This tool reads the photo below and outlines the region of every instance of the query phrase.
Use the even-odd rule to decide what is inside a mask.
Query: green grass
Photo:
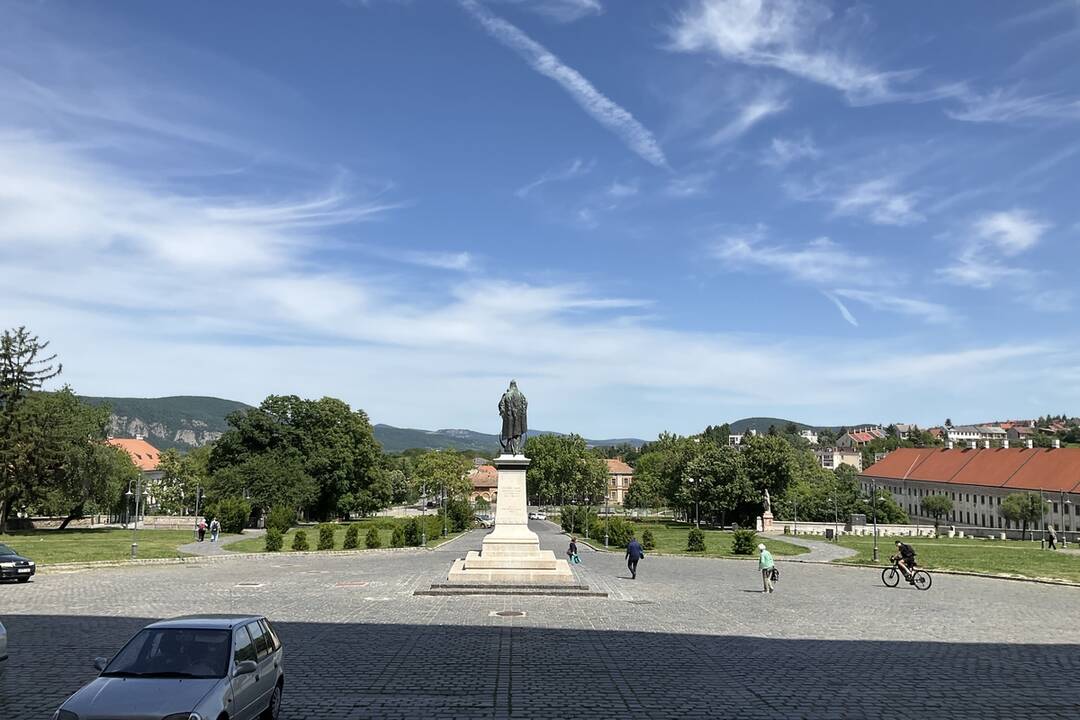
[[[726,531],[703,529],[706,550],[702,552],[690,552],[686,550],[688,534],[694,525],[675,521],[650,521],[648,522],[632,522],[639,542],[645,529],[651,529],[656,544],[653,552],[657,553],[712,557],[736,557],[731,551],[733,533]],[[809,549],[759,534],[757,542],[764,543],[773,556],[792,556],[809,552]],[[590,539],[590,544],[603,548],[603,537]],[[584,540],[584,534],[575,533],[579,540]]]
[[[356,522],[360,527],[358,549],[366,549],[365,540],[368,530],[374,526],[380,526],[378,529],[383,548],[391,547],[392,530],[388,523],[404,524],[405,519],[393,518],[367,518]],[[297,530],[305,530],[310,551],[317,551],[319,535],[318,526],[313,525],[291,529],[284,537],[282,552],[291,552],[292,543]],[[227,551],[246,553],[265,552],[265,537],[254,537],[227,545]],[[339,550],[343,549],[344,539],[349,523],[335,524],[334,549]],[[459,534],[451,532],[445,539],[439,535],[428,538],[427,547],[435,547],[455,537]]]
[[[1080,582],[1080,556],[1074,554],[1040,549],[1039,542],[1011,540],[965,539],[954,538],[943,539],[903,538],[915,549],[919,566],[928,569],[955,570],[991,574],[1000,574],[1034,578],[1050,578]],[[858,563],[872,563],[873,537],[842,537],[838,543],[859,553],[855,556],[837,562]],[[888,559],[895,551],[895,537],[879,537],[879,565],[888,564]]]
[[[0,544],[4,544],[41,565],[70,562],[99,561],[116,561],[130,559],[131,529],[102,528],[95,529],[37,530],[0,535]],[[194,533],[190,530],[138,530],[137,537],[139,559],[185,557],[177,550],[178,546],[195,541]]]

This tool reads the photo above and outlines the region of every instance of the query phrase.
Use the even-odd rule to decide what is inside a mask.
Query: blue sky
[[[390,425],[494,429],[497,397],[514,376],[531,400],[531,426],[599,436],[649,436],[666,429],[684,433],[747,415],[777,415],[814,423],[978,421],[1077,410],[1080,394],[1077,276],[1080,266],[1080,2],[949,2],[915,11],[909,4],[728,0],[530,0],[112,3],[0,1],[0,250],[6,281],[0,289],[0,319],[5,327],[24,324],[50,340],[65,362],[65,378],[81,393],[132,396],[206,394],[256,402],[269,393],[339,396]]]

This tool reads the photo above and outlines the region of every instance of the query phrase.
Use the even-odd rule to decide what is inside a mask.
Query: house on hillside
[[[817,445],[819,440],[818,432],[811,428],[810,428],[799,431],[799,436],[807,440],[812,445]]]
[[[633,468],[620,459],[606,459],[609,478],[608,496],[607,500],[608,504],[622,506],[625,501],[627,493],[633,480]]]
[[[877,439],[885,438],[885,433],[879,428],[863,428],[848,432],[838,438],[836,444],[839,449],[849,449],[860,448]]]
[[[841,465],[849,465],[858,471],[862,471],[862,454],[859,450],[839,448],[828,448],[815,451],[815,455],[823,468],[831,470],[834,470]]]
[[[1007,431],[999,427],[986,425],[980,426],[964,425],[947,428],[947,440],[956,444],[966,444],[970,446],[988,443],[998,445],[1009,436]]]

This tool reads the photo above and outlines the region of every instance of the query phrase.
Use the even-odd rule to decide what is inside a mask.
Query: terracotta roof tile
[[[132,460],[142,471],[147,472],[156,470],[158,466],[160,457],[160,451],[146,441],[141,439],[117,438],[109,438],[106,443],[124,450],[131,456]]]
[[[497,487],[498,481],[498,476],[497,469],[491,465],[481,465],[470,472],[469,477],[474,489],[485,489]]]
[[[609,474],[625,474],[632,475],[634,471],[632,467],[620,459],[606,459]]]
[[[1007,449],[924,449],[902,448],[894,451],[864,471],[862,476],[892,479],[907,479],[919,481],[1058,492],[1080,492],[1080,448],[1044,449],[1013,448]]]

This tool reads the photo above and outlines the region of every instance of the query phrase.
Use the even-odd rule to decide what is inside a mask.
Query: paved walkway
[[[151,620],[193,613],[262,613],[274,620],[285,644],[287,680],[282,720],[457,718],[499,720],[628,718],[632,720],[705,717],[772,718],[1072,718],[1080,716],[1080,629],[1069,619],[1080,617],[1080,589],[960,576],[937,576],[931,591],[884,587],[875,569],[800,563],[786,563],[776,594],[764,596],[754,562],[674,556],[649,556],[639,565],[638,580],[630,580],[621,553],[583,552],[575,573],[586,583],[609,590],[609,598],[497,597],[417,597],[412,591],[444,579],[454,559],[479,546],[485,532],[475,530],[434,551],[411,549],[299,557],[288,552],[194,564],[132,566],[38,575],[28,584],[0,585],[0,614],[8,632],[10,659],[0,666],[0,719],[48,718],[66,696],[94,676],[92,657],[115,653],[128,637]],[[552,524],[532,523],[544,546],[562,557],[567,541]],[[907,685],[919,688],[914,702]],[[508,609],[524,615],[497,616]]]
[[[216,556],[230,554],[224,549],[230,545],[243,540],[265,535],[265,529],[248,529],[242,534],[236,535],[220,536],[218,542],[210,542],[209,532],[203,542],[196,541],[179,547],[179,552],[200,556]]]
[[[784,535],[774,537],[778,540],[810,549],[810,553],[793,556],[778,556],[777,560],[803,562],[830,562],[858,555],[856,551],[832,542],[817,540],[811,540],[801,536]]]

